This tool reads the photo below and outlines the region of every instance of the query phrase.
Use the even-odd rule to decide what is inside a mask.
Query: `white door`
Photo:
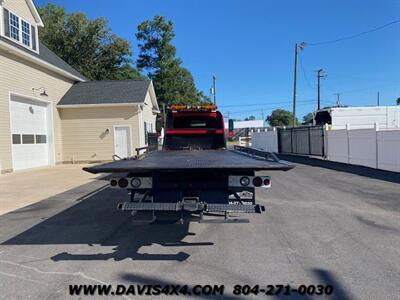
[[[126,127],[119,126],[114,128],[114,138],[115,154],[122,158],[125,158],[130,156],[130,127],[126,126]]]
[[[48,132],[48,126],[47,105],[44,103],[24,99],[20,97],[12,96],[10,102],[11,132],[13,169],[18,170],[48,165],[49,161]]]

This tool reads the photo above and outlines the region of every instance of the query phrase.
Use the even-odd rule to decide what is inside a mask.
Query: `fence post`
[[[327,159],[329,160],[328,153],[329,142],[328,135],[328,123],[324,124],[322,132],[323,144],[323,156]]]
[[[379,158],[378,151],[379,147],[378,140],[379,124],[377,121],[375,124],[375,133],[376,133],[375,137],[376,141],[375,140],[376,144],[376,169],[380,168],[379,167]]]
[[[349,165],[350,163],[350,137],[349,132],[350,128],[350,124],[346,124],[346,128],[347,140],[348,145],[347,150],[347,157],[348,155],[347,159]]]
[[[291,140],[291,153],[293,154],[294,153],[293,140],[293,128],[288,129],[290,130],[291,136],[290,134]]]

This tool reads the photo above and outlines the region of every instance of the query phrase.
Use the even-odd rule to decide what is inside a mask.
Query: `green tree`
[[[313,113],[309,113],[303,116],[303,124],[309,124],[313,122],[314,117]]]
[[[399,105],[400,105],[400,96],[398,99],[397,97],[396,104]]]
[[[154,85],[159,103],[174,104],[200,104],[204,95],[196,89],[193,77],[189,70],[181,66],[182,62],[176,55],[176,49],[172,42],[175,35],[172,22],[167,20],[162,16],[156,16],[151,20],[147,20],[138,25],[136,37],[139,43],[139,56],[137,60],[137,65],[140,70],[147,70],[149,78],[153,79]]]
[[[273,111],[272,111],[271,115],[266,118],[268,119],[266,119],[271,126],[289,126],[293,125],[293,114],[289,111],[281,109],[277,109]],[[296,118],[296,124],[298,124],[298,120]]]
[[[84,13],[75,13],[67,14],[64,8],[53,4],[48,4],[38,9],[45,26],[39,30],[39,37],[42,43],[69,64],[89,79],[93,80],[112,79],[134,79],[145,78],[133,67],[131,58],[132,54],[129,42],[112,33],[104,18],[98,18],[90,21]]]

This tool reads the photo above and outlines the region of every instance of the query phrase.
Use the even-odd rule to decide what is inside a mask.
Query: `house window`
[[[37,45],[36,27],[32,25],[28,22],[24,20],[20,17],[6,9],[3,9],[4,15],[3,13],[4,26],[5,24],[4,31],[4,35],[9,38],[18,42],[22,45],[35,51],[37,50]]]
[[[21,144],[21,135],[19,134],[12,134],[12,143],[15,144]]]
[[[21,22],[22,28],[22,41],[25,45],[30,47],[30,35],[31,37],[30,30],[30,24],[22,20]]]
[[[46,142],[46,135],[36,135],[36,144],[45,144]]]
[[[19,17],[10,12],[9,17],[10,33],[10,37],[18,41],[19,41],[19,28],[20,30],[19,21]]]
[[[23,144],[33,144],[35,143],[35,139],[33,134],[22,134],[22,140]]]

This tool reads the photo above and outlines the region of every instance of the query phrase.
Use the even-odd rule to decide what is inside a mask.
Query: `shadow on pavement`
[[[345,288],[341,283],[339,279],[331,272],[323,269],[315,268],[311,270],[314,276],[318,279],[319,283],[325,285],[325,286],[330,285],[333,287],[333,293],[332,293],[330,298],[328,299],[347,300],[354,299],[350,294],[346,292]]]
[[[400,183],[400,173],[382,170],[375,169],[367,167],[347,164],[343,163],[329,161],[321,159],[307,157],[305,156],[298,155],[278,154],[279,158],[288,161],[307,165],[312,166],[320,167],[342,172],[345,172],[357,175],[390,182],[395,183]]]
[[[57,199],[47,199],[33,205],[26,210],[16,211],[11,214],[5,215],[0,218],[2,224],[8,224],[12,227],[12,222],[29,222],[34,225],[34,221],[25,219],[24,215],[29,218],[36,205],[41,210],[36,210],[36,220],[45,219],[32,227],[25,223],[24,228],[30,228],[5,241],[1,245],[59,245],[80,244],[108,246],[115,246],[110,253],[107,247],[104,253],[94,253],[75,254],[64,252],[54,255],[51,259],[55,261],[81,260],[123,260],[129,258],[135,260],[165,260],[184,261],[190,256],[186,252],[170,253],[166,250],[167,254],[151,254],[138,252],[142,247],[157,244],[166,247],[187,246],[212,246],[210,242],[191,243],[183,241],[184,237],[196,235],[189,232],[189,223],[181,224],[166,224],[140,225],[133,223],[131,213],[116,211],[117,200],[126,200],[126,191],[113,190],[107,188],[95,194],[90,194],[77,202],[73,201],[74,205],[62,210],[62,208],[56,211],[54,216],[54,203],[62,198],[62,194],[57,195]],[[71,190],[65,193],[67,200],[71,194]],[[48,218],[45,217],[52,213]]]

